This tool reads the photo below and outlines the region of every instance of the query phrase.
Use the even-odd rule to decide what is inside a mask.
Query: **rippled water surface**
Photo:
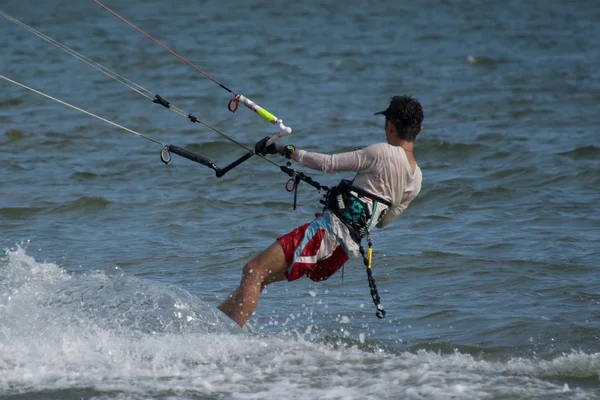
[[[177,156],[166,166],[159,161],[160,146],[0,79],[0,229],[0,398],[11,399],[318,399],[593,399],[600,396],[600,213],[600,71],[600,8],[595,1],[393,1],[239,2],[106,1],[106,3],[233,90],[248,97],[280,117],[295,131],[287,141],[307,150],[339,153],[384,140],[382,120],[372,113],[384,108],[392,94],[413,94],[425,109],[424,130],[416,142],[415,154],[423,172],[423,191],[400,219],[374,235],[374,273],[388,317],[377,320],[360,259],[349,262],[343,272],[318,285],[306,280],[269,286],[248,326],[241,331],[215,309],[238,283],[242,265],[280,235],[311,219],[318,210],[320,194],[308,185],[300,185],[297,210],[292,210],[293,196],[284,190],[287,176],[270,164],[254,157],[218,180],[210,169]],[[3,0],[0,10],[136,82],[247,146],[276,131],[245,108],[231,114],[226,108],[231,95],[91,1]],[[0,21],[0,74],[167,144],[179,145],[223,165],[244,154],[244,148],[159,106],[3,17]],[[304,170],[325,186],[349,175],[329,176]]]

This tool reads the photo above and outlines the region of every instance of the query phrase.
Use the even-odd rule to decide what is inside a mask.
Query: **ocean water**
[[[288,177],[273,165],[254,157],[220,179],[208,168],[174,155],[168,166],[160,162],[160,146],[1,79],[0,117],[0,389],[1,399],[592,399],[600,397],[600,144],[600,8],[596,1],[506,1],[426,0],[421,2],[315,1],[174,2],[106,0],[106,4],[223,83],[282,118],[294,131],[285,141],[307,150],[331,153],[351,150],[385,140],[380,111],[395,94],[410,94],[420,99],[425,111],[424,131],[417,138],[415,155],[423,171],[423,191],[398,220],[374,234],[373,272],[388,317],[377,320],[361,260],[351,260],[342,272],[319,284],[306,280],[269,285],[248,325],[240,330],[215,308],[238,284],[242,265],[280,235],[309,220],[319,210],[320,193],[308,185],[300,184],[297,210],[285,186]],[[0,10],[124,76],[247,146],[277,131],[241,105],[234,115],[226,109],[231,95],[91,1],[2,0]],[[222,167],[246,151],[238,145],[157,105],[7,19],[0,18],[0,74],[165,143],[180,146],[209,158]],[[326,176],[314,171],[301,170],[327,186],[351,175]]]

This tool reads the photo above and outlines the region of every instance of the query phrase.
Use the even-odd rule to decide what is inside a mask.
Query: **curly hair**
[[[395,127],[398,135],[402,139],[413,142],[420,131],[422,122],[424,118],[423,110],[421,104],[417,100],[410,96],[402,95],[404,96],[395,96],[391,98],[390,105],[385,111],[381,112],[386,118],[386,122],[391,121]]]

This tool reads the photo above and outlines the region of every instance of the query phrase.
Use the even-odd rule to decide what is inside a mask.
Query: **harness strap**
[[[355,186],[349,180],[341,180],[340,184],[338,185],[340,188],[347,189],[356,193],[361,196],[369,198],[390,207],[392,204],[391,202],[381,197],[374,194],[370,193],[363,189]]]

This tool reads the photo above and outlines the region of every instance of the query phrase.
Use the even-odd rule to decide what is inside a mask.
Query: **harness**
[[[377,309],[376,316],[381,319],[387,314],[381,304],[380,299],[371,270],[372,256],[372,239],[370,233],[371,228],[377,225],[392,203],[378,196],[352,185],[352,181],[346,180],[341,180],[339,184],[328,190],[321,201],[324,206],[324,211],[328,210],[334,213],[348,229],[352,238],[359,246],[359,250],[363,258],[363,261],[366,268],[371,296]],[[368,247],[366,254],[362,244],[362,240],[366,235]]]
[[[388,207],[392,206],[390,202],[376,195],[370,193],[365,190],[352,185],[352,181],[344,179],[337,185],[328,190],[321,202],[325,206],[323,210],[328,210],[334,213],[344,224],[348,229],[355,242],[360,245],[363,238],[368,235],[371,229],[380,221]]]

